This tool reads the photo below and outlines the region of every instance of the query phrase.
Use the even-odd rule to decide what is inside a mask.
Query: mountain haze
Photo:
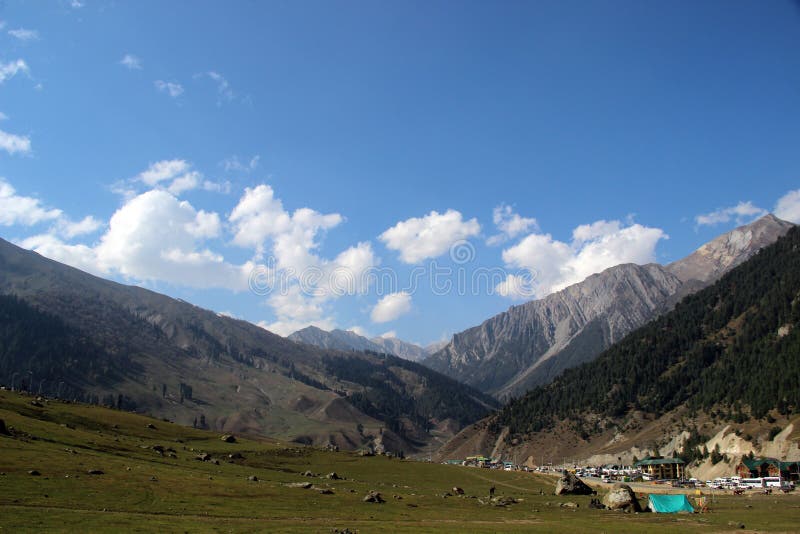
[[[669,310],[683,297],[704,287],[786,233],[792,224],[768,215],[748,225],[740,227],[711,241],[686,258],[666,266],[651,264],[642,266],[630,264],[615,266],[542,299],[515,306],[477,326],[456,334],[448,345],[423,362],[431,368],[500,398],[521,394],[535,386],[547,383],[566,369],[591,360],[632,331]]]

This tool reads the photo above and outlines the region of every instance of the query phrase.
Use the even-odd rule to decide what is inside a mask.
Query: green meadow
[[[588,508],[589,496],[559,497],[552,495],[555,479],[543,475],[451,466],[382,457],[363,457],[351,452],[331,452],[269,440],[236,436],[235,443],[222,442],[220,434],[187,428],[129,413],[91,406],[48,401],[33,405],[33,398],[0,390],[0,416],[13,435],[0,435],[0,532],[82,531],[87,532],[330,532],[349,530],[353,532],[641,532],[645,531],[714,532],[739,530],[740,523],[748,530],[789,532],[798,530],[800,499],[795,495],[751,496],[716,496],[709,514],[663,516],[647,513],[633,515]],[[512,497],[517,503],[497,507],[487,498],[490,486],[496,487],[495,496]],[[369,491],[381,492],[384,504],[362,502]],[[287,486],[294,483],[311,483],[309,488]],[[455,495],[454,486],[464,489],[464,495]],[[577,503],[577,508],[560,506],[565,502]],[[334,471],[341,479],[327,478]],[[210,460],[196,459],[206,453]]]

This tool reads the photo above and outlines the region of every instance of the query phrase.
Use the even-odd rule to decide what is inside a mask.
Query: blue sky
[[[549,293],[619,262],[675,261],[714,236],[770,211],[800,223],[800,6],[790,1],[661,2],[102,2],[94,0],[6,1],[0,5],[0,237],[110,279],[138,284],[287,333],[306,324],[353,329],[373,335],[391,332],[420,344],[438,340],[520,302]],[[487,268],[496,276],[475,291],[431,287],[429,272],[449,268],[453,285]],[[363,274],[392,272],[396,283],[380,284]]]

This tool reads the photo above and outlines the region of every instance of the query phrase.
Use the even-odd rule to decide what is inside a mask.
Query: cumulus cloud
[[[498,295],[515,300],[521,300],[528,299],[536,294],[534,286],[530,278],[517,274],[513,274],[509,273],[504,280],[498,283],[494,289]]]
[[[796,224],[800,224],[800,189],[796,190],[790,191],[780,198],[777,203],[774,210],[775,216],[781,219],[792,222]]]
[[[308,326],[315,326],[324,330],[331,330],[335,328],[335,322],[329,317],[325,317],[325,311],[323,306],[319,301],[309,298],[303,294],[299,286],[293,285],[286,291],[270,296],[266,303],[273,309],[277,319],[269,323],[264,321],[257,323],[262,327],[280,335],[285,336]]]
[[[31,142],[29,136],[21,136],[13,134],[0,130],[0,150],[4,150],[8,153],[13,155],[18,153],[27,154],[31,152]]]
[[[87,235],[94,233],[104,226],[104,222],[92,216],[87,216],[79,221],[73,221],[65,217],[60,219],[54,230],[57,233],[67,239],[71,239],[78,236]]]
[[[398,251],[403,262],[411,264],[417,263],[425,259],[437,257],[443,254],[455,243],[477,235],[480,231],[480,226],[475,218],[464,221],[461,213],[449,208],[445,213],[441,214],[436,211],[432,211],[426,216],[419,218],[411,218],[400,222],[383,232],[379,237],[389,249]]]
[[[205,240],[216,237],[220,234],[221,224],[218,214],[195,209],[190,203],[178,199],[167,191],[154,189],[133,197],[122,205],[112,216],[105,231],[95,246],[66,244],[59,236],[69,238],[99,230],[100,222],[90,216],[76,223],[67,223],[58,209],[44,214],[38,218],[60,219],[50,233],[34,236],[23,241],[21,245],[56,260],[96,274],[119,275],[132,280],[155,282],[161,281],[177,285],[202,288],[218,287],[240,292],[248,288],[248,277],[256,266],[252,261],[237,265],[226,262],[222,256],[205,247]],[[26,210],[27,217],[38,212],[35,210]],[[3,210],[2,215],[8,217],[7,211]]]
[[[756,206],[751,201],[740,202],[736,205],[731,207],[721,208],[709,213],[696,216],[695,221],[698,226],[712,226],[729,222],[733,220],[738,224],[744,224],[754,219],[767,214],[766,210]]]
[[[387,339],[397,339],[397,333],[394,329],[389,331],[385,332],[379,336],[380,338]]]
[[[15,190],[4,178],[0,177],[0,225],[8,226],[17,225],[22,225],[31,226],[46,221],[56,220],[62,216],[61,210],[48,208],[44,207],[38,199],[31,197],[17,195]]]
[[[340,224],[344,218],[338,213],[323,214],[306,207],[288,212],[269,185],[262,184],[252,188],[247,188],[228,218],[236,245],[254,250],[257,257],[262,258],[269,252],[269,263],[280,276],[280,285],[267,302],[279,320],[264,326],[277,332],[292,331],[310,325],[328,328],[336,324],[326,313],[327,302],[344,296],[364,293],[369,283],[365,273],[378,263],[370,242],[361,242],[344,250],[332,259],[321,258],[318,252],[321,235]]]
[[[0,63],[0,84],[4,83],[7,80],[12,78],[20,73],[29,74],[29,68],[24,60],[20,59],[19,59],[5,63]]]
[[[39,35],[37,31],[29,29],[21,28],[16,29],[8,30],[8,34],[17,39],[24,42],[34,41],[39,39]]]
[[[140,58],[135,55],[131,54],[125,54],[119,62],[122,65],[131,70],[138,70],[142,69],[142,62]]]
[[[525,218],[514,212],[510,206],[506,205],[501,205],[494,208],[493,213],[493,221],[500,233],[492,236],[487,240],[487,244],[491,246],[501,244],[520,235],[524,234],[530,231],[538,230],[538,224],[535,218]]]
[[[184,90],[183,86],[181,84],[173,82],[166,82],[162,80],[155,80],[154,84],[158,91],[163,92],[169,95],[170,97],[175,98],[183,94]]]
[[[360,336],[368,338],[370,337],[369,333],[363,327],[356,325],[354,325],[346,330],[354,333]]]
[[[625,263],[643,264],[655,261],[655,247],[660,240],[669,238],[663,230],[635,224],[624,226],[618,221],[599,221],[592,224],[575,227],[572,241],[567,243],[556,240],[549,234],[530,234],[515,245],[503,250],[502,257],[507,266],[525,269],[531,272],[535,279],[534,295],[539,298],[583,280],[587,277],[613,266]],[[506,280],[507,284],[496,288],[498,292],[514,296],[513,280]]]
[[[406,292],[398,292],[387,295],[378,301],[371,311],[371,320],[376,323],[382,323],[392,321],[407,313],[411,310],[412,299],[410,294]]]

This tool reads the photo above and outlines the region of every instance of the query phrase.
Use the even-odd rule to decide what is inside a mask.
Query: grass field
[[[587,508],[589,497],[553,497],[554,479],[542,475],[450,466],[381,457],[362,457],[348,452],[327,452],[273,441],[238,438],[235,443],[224,443],[219,434],[196,430],[119,411],[52,401],[33,407],[31,398],[0,390],[0,419],[14,429],[14,437],[0,436],[0,531],[167,532],[326,532],[348,529],[353,532],[641,532],[646,531],[707,532],[737,531],[740,522],[749,530],[790,532],[800,530],[800,497],[793,495],[739,497],[717,496],[709,514],[663,516],[652,514],[631,515]],[[520,501],[503,508],[484,503],[493,484],[497,495],[512,496]],[[371,489],[381,493],[386,502],[380,505],[361,501]],[[465,496],[442,496],[455,486],[464,488]],[[286,487],[286,483],[311,482],[312,489]],[[196,460],[199,453],[208,453],[220,463]],[[579,504],[577,509],[559,507],[566,500]],[[324,478],[333,471],[345,480]],[[153,449],[154,445],[165,448],[165,456]],[[104,474],[88,475],[89,470],[102,470]],[[242,454],[243,459],[228,459],[234,453]],[[300,476],[306,470],[320,476]],[[331,489],[331,494],[319,493],[319,489]],[[29,475],[30,470],[40,471],[40,476]]]

